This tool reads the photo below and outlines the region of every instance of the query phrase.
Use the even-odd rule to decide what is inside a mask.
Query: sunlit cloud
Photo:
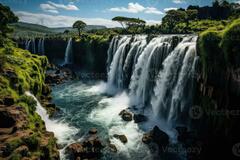
[[[110,8],[109,10],[113,12],[119,12],[134,13],[140,13],[155,14],[164,14],[156,8],[154,7],[145,7],[142,5],[138,3],[132,3],[132,2],[128,4],[128,7],[118,7]]]
[[[183,0],[173,0],[173,3],[177,4],[181,4],[186,2]]]
[[[44,3],[40,4],[40,8],[45,12],[55,13],[59,13],[58,9],[68,10],[71,11],[76,11],[80,9],[76,6],[75,6],[73,2],[71,2],[67,5],[55,3],[51,1],[46,2],[48,3]]]
[[[165,8],[164,11],[167,12],[171,10],[177,10],[177,8],[171,7],[169,8]]]

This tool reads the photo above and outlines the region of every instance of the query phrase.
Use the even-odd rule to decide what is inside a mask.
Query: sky
[[[77,20],[81,20],[90,25],[103,25],[107,27],[118,27],[119,24],[110,20],[116,16],[124,16],[144,19],[148,24],[157,24],[161,23],[162,18],[168,10],[173,9],[180,8],[185,8],[190,5],[197,5],[202,6],[207,5],[211,5],[212,0],[0,0],[0,4],[1,3],[10,7],[19,18],[21,22],[25,22],[43,25],[50,27],[70,27]]]

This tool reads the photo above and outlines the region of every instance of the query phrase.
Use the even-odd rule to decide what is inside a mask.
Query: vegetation
[[[9,23],[13,23],[18,21],[18,17],[16,17],[12,11],[11,11],[9,7],[5,6],[3,6],[0,2],[0,25],[1,23],[0,28],[0,34],[4,37],[6,37],[6,34],[13,31],[8,25]]]
[[[73,24],[73,28],[76,28],[78,30],[78,34],[80,38],[82,32],[86,26],[86,25],[87,24],[82,21],[79,20],[77,21]]]

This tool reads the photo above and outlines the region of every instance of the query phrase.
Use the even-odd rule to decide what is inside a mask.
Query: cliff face
[[[212,29],[206,31],[200,34],[198,42],[198,53],[201,59],[201,66],[199,69],[197,76],[197,93],[194,100],[196,105],[200,107],[202,115],[199,119],[193,119],[193,127],[199,131],[203,145],[203,150],[202,154],[203,158],[210,157],[207,155],[215,155],[217,158],[227,154],[230,157],[234,156],[232,152],[232,148],[234,144],[239,143],[240,133],[239,129],[240,105],[240,37],[239,39],[240,31],[240,21],[236,20],[225,29],[220,31]]]
[[[36,102],[32,98],[25,95],[26,90],[32,92],[36,97],[40,97],[45,94],[48,87],[44,82],[45,78],[45,72],[48,62],[46,57],[42,57],[30,54],[29,52],[15,47],[10,43],[0,47],[0,159],[22,159],[23,157],[26,159],[59,159],[59,154],[56,145],[56,140],[53,133],[47,132],[44,123],[36,112]]]

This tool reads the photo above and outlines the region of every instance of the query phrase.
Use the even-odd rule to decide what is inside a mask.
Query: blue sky
[[[64,27],[71,26],[74,21],[79,19],[84,21],[88,24],[95,25],[104,25],[108,27],[114,27],[119,25],[110,20],[115,16],[124,16],[140,18],[146,20],[148,24],[160,23],[162,18],[167,10],[181,7],[185,8],[189,5],[210,5],[212,2],[212,0],[0,0],[4,5],[8,5],[19,17],[21,21],[38,24],[45,25],[49,27]]]

